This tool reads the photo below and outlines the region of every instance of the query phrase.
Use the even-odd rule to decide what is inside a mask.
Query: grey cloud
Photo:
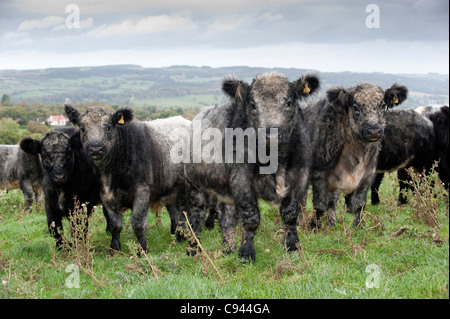
[[[372,1],[380,7],[380,29],[368,29],[365,24],[367,16],[366,7],[369,2],[357,0],[338,1],[328,0],[305,0],[301,1],[281,0],[219,0],[212,1],[190,0],[172,0],[132,1],[112,0],[108,1],[66,0],[57,2],[50,0],[7,0],[0,2],[0,45],[7,50],[19,52],[29,50],[65,54],[120,50],[150,51],[163,49],[174,50],[180,48],[221,50],[230,49],[257,48],[266,46],[287,48],[286,44],[302,44],[325,48],[329,46],[348,45],[361,60],[366,53],[365,48],[374,48],[373,44],[366,47],[365,43],[381,43],[388,55],[395,51],[396,56],[416,42],[415,48],[426,47],[428,53],[434,47],[443,48],[442,43],[448,43],[449,35],[448,1],[437,0],[393,1],[384,0]],[[80,20],[85,22],[80,29],[66,29],[63,23],[39,27],[39,22],[52,22],[51,16],[66,17],[65,6],[75,2],[80,8]],[[334,52],[320,52],[325,56]],[[412,52],[404,51],[406,56]],[[443,53],[448,56],[448,50]]]

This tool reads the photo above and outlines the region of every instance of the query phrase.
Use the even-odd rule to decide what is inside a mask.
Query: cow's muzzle
[[[362,137],[365,141],[370,142],[375,142],[379,140],[382,136],[383,132],[383,130],[381,126],[377,124],[373,125],[365,125],[362,130]]]
[[[58,171],[53,174],[53,179],[54,183],[58,185],[62,185],[66,183],[68,178],[67,179],[67,174],[64,172]]]
[[[103,145],[99,143],[95,143],[97,144],[89,144],[87,147],[87,153],[90,158],[95,161],[96,161],[100,160],[104,158],[106,153],[106,147]]]

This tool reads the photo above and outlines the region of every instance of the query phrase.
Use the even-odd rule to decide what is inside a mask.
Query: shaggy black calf
[[[22,139],[20,146],[23,151],[29,154],[35,155],[40,154],[42,159],[43,171],[43,187],[48,228],[50,232],[56,240],[56,247],[60,249],[63,243],[62,230],[63,232],[62,218],[67,217],[74,212],[75,207],[75,198],[80,204],[86,204],[87,214],[86,224],[80,226],[84,227],[84,236],[87,230],[89,217],[92,213],[93,208],[100,200],[100,184],[98,175],[93,164],[85,154],[81,146],[80,136],[79,131],[74,128],[59,128],[46,133],[41,140],[37,140],[27,137]]]
[[[100,174],[101,186],[100,192],[103,205],[107,208],[112,236],[111,245],[111,250],[120,250],[120,234],[123,222],[123,212],[130,208],[132,209],[131,224],[142,250],[146,252],[148,249],[145,235],[148,211],[151,204],[158,202],[169,204],[180,196],[184,196],[183,164],[174,164],[170,156],[172,146],[181,140],[182,136],[188,132],[190,122],[179,116],[167,119],[153,121],[147,124],[133,121],[133,114],[131,109],[123,108],[113,114],[101,107],[89,107],[85,113],[81,113],[66,103],[65,110],[71,122],[80,127],[81,141],[85,152],[93,162]]]
[[[0,190],[20,188],[23,193],[25,201],[25,209],[30,211],[34,199],[37,203],[42,201],[42,170],[40,157],[37,155],[29,155],[22,151],[18,145],[0,145]]]
[[[310,160],[309,138],[304,128],[301,109],[298,101],[306,98],[319,87],[319,79],[314,75],[306,75],[292,82],[280,74],[272,73],[258,76],[250,84],[233,78],[228,78],[223,81],[222,90],[231,99],[228,103],[203,109],[192,121],[190,140],[191,151],[190,162],[186,164],[187,176],[191,185],[204,189],[218,196],[219,201],[235,206],[240,218],[243,232],[239,254],[241,258],[255,260],[254,237],[260,222],[260,216],[257,199],[261,198],[280,207],[285,233],[285,243],[289,251],[300,249],[297,231],[297,218],[300,211],[300,204],[306,193]],[[238,220],[225,213],[222,228],[226,244],[233,248],[234,237],[232,232]],[[198,237],[204,225],[205,210],[190,210],[190,218],[195,223],[194,231]]]
[[[420,114],[412,110],[395,110],[386,112],[386,124],[383,137],[381,141],[381,149],[378,156],[377,170],[377,174],[371,188],[371,200],[372,204],[379,204],[379,198],[378,190],[385,172],[389,172],[398,171],[398,176],[400,189],[399,200],[400,203],[406,203],[406,199],[403,190],[409,187],[408,182],[410,178],[407,173],[406,169],[412,167],[419,172],[428,172],[434,163],[435,158],[435,133],[432,122],[428,119]]]
[[[426,114],[432,122],[433,124],[435,135],[435,147],[434,158],[439,161],[439,163],[436,169],[438,173],[441,180],[444,184],[447,189],[449,188],[449,167],[450,163],[449,158],[449,106],[444,106],[439,109],[441,110],[428,114]]]
[[[373,181],[376,171],[376,163],[385,124],[385,116],[386,110],[403,102],[407,97],[407,87],[396,84],[385,91],[379,87],[369,83],[363,83],[349,89],[339,87],[329,89],[326,94],[326,98],[320,100],[307,106],[305,110],[312,144],[312,162],[310,178],[313,189],[313,203],[316,215],[311,223],[311,227],[320,227],[320,218],[327,212],[327,221],[331,226],[336,224],[335,208],[340,191],[347,196],[346,201],[347,207],[354,216],[354,226],[360,225],[361,212],[365,206],[367,193]]]

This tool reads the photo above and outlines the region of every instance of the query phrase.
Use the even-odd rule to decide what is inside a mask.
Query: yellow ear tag
[[[124,124],[125,122],[124,121],[124,117],[122,114],[121,117],[118,121],[118,124]]]
[[[399,102],[398,98],[396,97],[398,96],[394,96],[391,101],[391,104],[398,104]]]
[[[304,83],[303,93],[309,93],[311,90],[309,87],[308,83]]]

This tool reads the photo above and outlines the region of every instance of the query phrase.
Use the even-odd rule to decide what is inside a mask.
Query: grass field
[[[204,230],[202,234],[204,253],[191,258],[185,254],[186,243],[176,243],[169,230],[170,224],[168,214],[164,213],[160,224],[153,213],[149,213],[147,238],[149,246],[149,255],[137,257],[137,242],[129,223],[129,212],[125,215],[121,241],[123,251],[112,256],[107,252],[111,236],[105,232],[104,218],[99,207],[93,214],[87,242],[69,251],[55,251],[53,239],[48,234],[44,209],[38,206],[31,212],[23,212],[23,195],[17,190],[1,195],[0,204],[0,298],[214,298],[426,298],[449,298],[449,235],[448,192],[427,198],[417,195],[411,203],[400,207],[396,205],[397,187],[394,175],[390,175],[383,181],[381,192],[382,203],[377,206],[368,205],[364,217],[364,228],[352,228],[352,215],[346,214],[341,201],[337,208],[338,224],[335,228],[326,227],[316,232],[305,227],[312,210],[309,198],[305,215],[299,226],[299,235],[302,247],[300,252],[289,253],[284,250],[282,224],[279,214],[264,203],[260,203],[262,217],[255,241],[257,254],[255,263],[244,263],[238,259],[236,251],[229,254],[222,253],[221,235],[218,225],[212,230]],[[416,213],[422,200],[422,207],[437,208],[436,226],[430,226],[418,218]],[[66,237],[70,238],[69,222],[65,221]]]

